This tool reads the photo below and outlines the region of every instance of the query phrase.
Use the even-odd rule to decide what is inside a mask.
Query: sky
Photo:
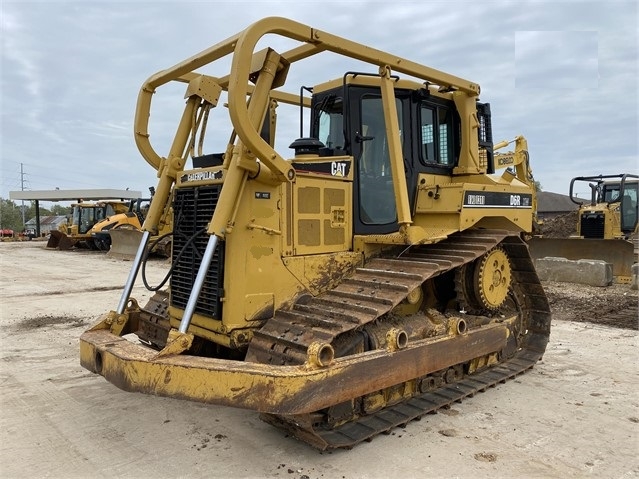
[[[149,76],[223,40],[265,16],[282,16],[480,84],[482,101],[491,103],[494,141],[509,140],[523,134],[528,140],[532,172],[544,191],[568,194],[570,179],[576,176],[638,172],[638,58],[639,2],[615,0],[593,2],[570,0],[536,1],[295,1],[244,2],[204,1],[13,1],[2,0],[0,4],[1,38],[1,76],[0,197],[7,199],[10,191],[25,190],[109,188],[139,190],[144,196],[157,182],[156,171],[146,163],[138,151],[133,136],[133,121],[139,88]],[[151,143],[161,156],[167,155],[183,105],[184,86],[168,86],[154,97],[150,122]],[[315,63],[301,62],[292,68],[288,78],[289,91],[342,76],[344,72],[360,67],[347,59],[319,56]],[[278,111],[278,132],[286,140],[275,147],[285,159],[293,154],[287,145],[299,136],[298,111]],[[229,136],[227,129],[217,136],[224,146]],[[221,76],[229,72],[225,69],[204,72]]]

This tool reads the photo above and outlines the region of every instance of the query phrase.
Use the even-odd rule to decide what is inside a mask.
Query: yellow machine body
[[[248,408],[265,413],[265,419],[321,449],[351,446],[393,425],[381,427],[347,440],[345,430],[453,381],[468,396],[472,388],[461,388],[466,377],[478,378],[496,364],[503,365],[500,381],[530,368],[543,353],[549,335],[550,312],[521,235],[533,231],[535,197],[525,138],[516,137],[514,152],[493,154],[510,143],[492,144],[489,105],[480,103],[478,84],[283,18],[267,18],[202,52],[150,77],[140,89],[135,120],[135,138],[142,156],[158,172],[158,181],[134,262],[118,306],[81,337],[81,364],[124,389]],[[172,274],[167,290],[159,292],[143,307],[129,296],[149,240],[169,223],[173,229]],[[186,83],[186,104],[169,153],[164,157],[154,151],[148,131],[152,95],[165,83]],[[336,72],[333,79],[303,90],[312,92],[312,97],[282,91],[290,69],[327,51],[369,64],[369,72]],[[277,107],[295,105],[310,129],[290,145],[296,152],[289,158],[276,151]],[[222,154],[203,154],[205,135],[221,100],[232,127]],[[271,33],[300,43],[282,54],[270,48],[256,51],[257,42]],[[214,76],[195,70],[231,55],[231,70]],[[141,344],[122,338],[135,332]],[[422,408],[413,418],[433,409]]]
[[[632,174],[616,174],[581,177],[571,179],[569,193],[571,200],[579,206],[575,228],[576,234],[568,238],[532,237],[529,242],[531,256],[535,259],[547,257],[561,257],[571,260],[589,259],[605,261],[611,265],[614,281],[618,283],[629,284],[632,280],[632,265],[638,261],[638,254],[639,182],[639,176]],[[591,200],[587,201],[575,195],[575,185],[587,183],[591,189]]]
[[[121,201],[102,200],[93,202],[79,202],[71,205],[73,209],[71,222],[60,226],[58,230],[51,231],[47,247],[65,250],[77,246],[82,246],[94,249],[95,247],[92,238],[92,233],[97,224],[108,224],[111,220],[108,219],[125,213],[128,209],[128,203]]]
[[[620,174],[616,175],[601,175],[593,177],[578,177],[571,180],[570,193],[570,198],[579,205],[579,218],[577,224],[577,236],[586,239],[622,239],[626,240],[637,236],[639,211],[639,176],[632,174]],[[575,198],[573,192],[575,183],[582,181],[588,183],[592,191],[591,201],[587,202]]]
[[[89,233],[96,248],[100,250],[107,251],[109,256],[121,259],[133,259],[137,251],[141,236],[142,224],[148,212],[151,200],[150,198],[139,198],[130,202],[128,211],[111,216],[95,224]],[[170,239],[171,225],[171,218],[170,213],[168,219],[162,222],[159,235],[153,237],[149,251],[167,257],[171,255],[171,243]]]

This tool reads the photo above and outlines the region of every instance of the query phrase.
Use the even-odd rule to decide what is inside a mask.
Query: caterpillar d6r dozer
[[[134,128],[137,144],[146,161],[158,171],[159,182],[143,227],[143,237],[118,305],[81,337],[81,364],[122,389],[256,410],[262,418],[319,449],[346,448],[513,377],[532,367],[543,356],[550,333],[549,305],[521,235],[532,230],[534,188],[523,137],[517,138],[515,152],[502,155],[503,165],[495,165],[489,104],[478,102],[478,84],[283,18],[267,18],[206,50],[150,77],[140,90]],[[142,308],[131,295],[149,236],[156,234],[169,211],[173,218],[172,268],[167,290],[159,292]],[[151,146],[147,128],[152,95],[169,81],[186,83],[186,105],[167,157],[160,157]],[[369,72],[336,72],[337,79],[288,92],[280,91],[295,63],[307,64],[325,51],[363,62]],[[232,127],[224,154],[193,152],[220,101],[224,102]],[[310,127],[304,138],[287,137],[295,156],[288,160],[275,150],[275,106],[293,109],[293,117]],[[292,49],[279,53],[270,47],[256,52],[255,45],[268,35],[295,41]],[[231,55],[231,71],[214,76],[194,71]],[[300,73],[324,71],[316,65]]]

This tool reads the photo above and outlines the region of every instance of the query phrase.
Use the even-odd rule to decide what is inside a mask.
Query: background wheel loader
[[[70,249],[75,246],[93,249],[97,249],[92,236],[92,231],[96,225],[107,218],[115,215],[124,214],[128,208],[128,203],[121,201],[98,201],[96,202],[79,202],[72,205],[73,209],[71,218],[71,222],[60,226],[59,230],[52,230],[48,241],[46,247],[64,250]]]
[[[514,153],[501,155],[506,170],[499,175],[493,150],[490,106],[480,101],[478,84],[283,18],[265,18],[224,41],[150,77],[140,89],[135,119],[135,138],[142,156],[158,172],[159,182],[143,227],[142,239],[117,307],[80,337],[81,365],[123,389],[260,411],[262,418],[319,449],[346,448],[513,377],[531,368],[544,354],[550,331],[550,308],[521,235],[532,230],[534,189],[524,138],[519,137]],[[167,289],[160,289],[144,307],[130,296],[150,237],[157,234],[171,216],[173,227],[173,249]],[[169,152],[164,157],[154,151],[147,131],[153,96],[169,81],[186,84],[186,104]],[[311,86],[295,84],[291,93],[281,90],[294,67],[305,64],[298,74],[323,71],[316,55],[329,51],[351,59],[361,70],[333,72],[333,79]],[[277,108],[288,106],[303,135],[297,139],[281,127],[295,155],[288,159],[276,149]],[[221,149],[204,151],[206,127],[217,118],[229,118],[231,129]],[[276,44],[293,43],[293,48],[280,53],[271,48],[255,49],[259,41],[276,36]],[[231,71],[219,70],[221,65],[231,56]],[[197,71],[206,65],[213,73]]]
[[[529,242],[531,256],[535,259],[547,257],[562,257],[570,260],[589,259],[601,260],[611,264],[614,280],[619,283],[630,283],[632,278],[631,269],[633,263],[637,262],[638,200],[639,176],[632,174],[616,174],[612,175],[585,176],[576,177],[571,180],[569,191],[570,199],[579,206],[576,219],[575,235],[565,238],[533,237]],[[591,191],[591,200],[587,201],[576,196],[576,185],[582,185],[587,182]]]

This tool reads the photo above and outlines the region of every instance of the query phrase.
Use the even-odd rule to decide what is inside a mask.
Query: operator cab
[[[352,155],[355,164],[353,193],[354,233],[363,235],[392,233],[398,230],[396,203],[391,170],[391,161],[387,139],[379,76],[360,73],[347,73],[343,78],[314,87],[311,105],[311,137],[316,138],[326,146],[319,151],[321,156]],[[449,178],[458,164],[461,147],[461,121],[450,94],[440,93],[435,89],[412,81],[396,79],[394,91],[403,156],[404,170],[408,187],[409,203],[414,206],[418,183],[418,175],[424,173]],[[480,123],[480,146],[489,150],[488,173],[493,173],[489,106],[478,104]]]
[[[637,225],[638,217],[638,189],[639,183],[636,179],[624,180],[626,181],[604,182],[600,195],[600,201],[608,203],[620,202],[621,232],[628,234],[634,231]]]

